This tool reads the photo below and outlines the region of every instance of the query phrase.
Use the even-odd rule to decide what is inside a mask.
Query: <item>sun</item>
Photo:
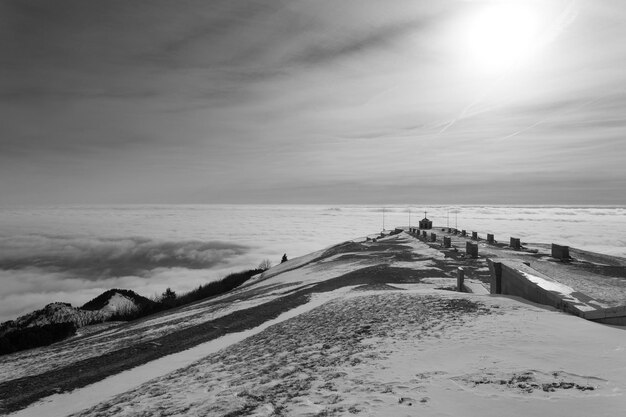
[[[469,19],[467,35],[467,51],[470,64],[479,71],[490,73],[497,73],[513,69],[526,63],[532,56],[534,51],[538,45],[539,18],[540,14],[528,4],[513,2],[503,2],[493,4],[479,11]]]

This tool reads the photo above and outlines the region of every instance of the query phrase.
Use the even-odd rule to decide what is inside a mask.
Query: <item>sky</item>
[[[136,203],[402,203],[521,204],[626,204],[626,141],[626,5],[623,0],[460,1],[375,0],[210,0],[149,1],[131,0],[0,0],[0,205]]]

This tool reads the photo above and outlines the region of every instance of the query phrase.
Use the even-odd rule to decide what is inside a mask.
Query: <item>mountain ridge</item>
[[[153,304],[154,302],[130,290],[120,289],[109,289],[80,307],[73,307],[70,303],[62,302],[52,302],[42,308],[18,317],[18,318],[0,323],[0,337],[10,333],[30,328],[67,323],[71,323],[78,328],[106,321],[117,313],[134,310],[142,306]]]

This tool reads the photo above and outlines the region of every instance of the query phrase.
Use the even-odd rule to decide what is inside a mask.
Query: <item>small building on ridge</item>
[[[419,228],[422,229],[432,229],[432,221],[430,220],[425,216],[422,220],[419,221]]]

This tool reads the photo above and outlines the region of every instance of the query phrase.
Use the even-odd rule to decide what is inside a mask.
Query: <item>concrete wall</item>
[[[545,280],[555,282],[551,278],[518,261],[506,260],[501,261],[488,259],[491,276],[491,282],[490,293],[495,294],[518,296],[536,303],[550,306],[586,319],[607,324],[620,325],[626,325],[626,306],[607,308],[588,309],[588,307],[582,310],[577,307],[575,301],[565,299],[563,295],[557,292],[549,291],[528,279],[524,274],[529,274]],[[569,297],[577,295],[572,293]],[[577,296],[583,296],[579,292]]]
[[[496,262],[491,259],[487,259],[491,277],[490,282],[490,294],[501,294],[501,287],[502,265],[500,262]]]
[[[592,321],[594,321],[605,324],[611,325],[622,326],[626,326],[626,314],[625,316],[617,317],[608,317],[600,319],[595,319]]]
[[[552,306],[558,309],[577,315],[581,315],[579,311],[573,308],[563,300],[560,296],[546,290],[526,278],[522,272],[523,267],[528,267],[522,264],[513,266],[506,263],[502,263],[501,294],[519,296],[536,303]],[[534,270],[525,272],[549,280],[550,278]]]
[[[626,306],[618,306],[609,308],[596,310],[583,313],[583,317],[590,320],[606,324],[626,326]]]

